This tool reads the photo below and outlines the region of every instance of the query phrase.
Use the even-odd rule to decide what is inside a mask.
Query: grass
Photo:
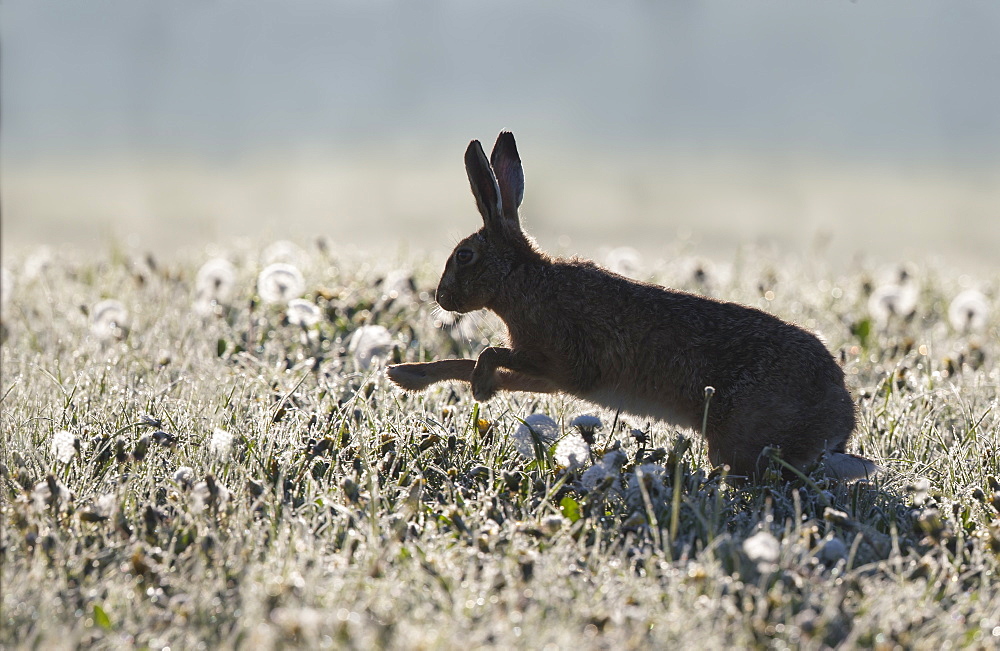
[[[777,262],[749,253],[725,270],[681,259],[645,270],[662,283],[753,304],[823,333],[831,350],[841,358],[859,406],[860,424],[852,446],[886,467],[874,481],[841,485],[814,473],[793,481],[736,487],[708,463],[698,434],[605,413],[565,396],[506,395],[477,406],[466,387],[440,385],[423,394],[404,395],[386,382],[379,362],[473,355],[496,331],[495,323],[478,316],[444,328],[430,301],[438,270],[426,261],[405,260],[395,268],[373,259],[318,250],[270,249],[303,270],[306,297],[320,309],[317,324],[294,325],[282,304],[263,304],[256,290],[260,253],[248,246],[224,252],[236,271],[229,298],[195,309],[197,270],[210,253],[167,262],[113,248],[95,255],[69,249],[50,257],[31,251],[4,260],[15,286],[4,289],[2,356],[2,589],[0,643],[4,648],[466,648],[486,646],[535,648],[804,647],[991,647],[1000,642],[1000,519],[998,277],[964,277],[940,268],[908,268],[902,282],[912,303],[872,300],[887,283],[879,270],[857,268],[842,276],[791,260]],[[547,413],[563,438],[582,436],[569,422],[581,413],[596,413],[604,423],[580,468],[536,435],[518,451],[525,416]],[[978,286],[995,305],[984,327],[972,333],[948,322],[948,303],[967,286]],[[383,325],[392,337],[387,347],[352,339],[363,325]],[[127,313],[108,320],[108,298],[118,300]]]

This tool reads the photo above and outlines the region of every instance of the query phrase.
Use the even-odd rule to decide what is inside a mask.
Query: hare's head
[[[469,145],[465,154],[465,165],[475,199],[484,224],[480,230],[458,243],[449,258],[437,289],[436,298],[441,307],[450,311],[467,312],[487,307],[502,288],[505,280],[513,267],[535,253],[533,245],[521,229],[517,210],[523,197],[524,177],[513,134],[502,131],[488,160],[479,141],[474,139]]]

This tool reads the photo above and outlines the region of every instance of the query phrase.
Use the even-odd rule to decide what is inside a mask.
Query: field
[[[0,647],[14,648],[552,648],[995,648],[1000,642],[1000,404],[1000,277],[972,277],[932,266],[855,267],[841,274],[824,266],[745,252],[728,266],[684,257],[648,264],[620,250],[611,262],[621,269],[668,285],[760,307],[821,333],[845,369],[860,412],[852,447],[885,468],[871,481],[838,485],[817,471],[784,484],[776,450],[775,477],[756,486],[737,485],[709,466],[699,434],[601,411],[566,396],[505,395],[479,406],[465,386],[441,384],[422,394],[404,394],[385,380],[384,363],[472,355],[501,334],[497,323],[482,314],[456,320],[432,308],[440,260],[375,258],[342,253],[326,245],[274,244],[189,253],[167,261],[112,245],[103,251],[29,249],[4,259],[0,487],[2,506]]]

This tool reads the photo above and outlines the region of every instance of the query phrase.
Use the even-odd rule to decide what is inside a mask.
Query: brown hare
[[[445,379],[469,382],[476,401],[487,401],[499,391],[564,392],[605,407],[700,430],[708,386],[713,387],[705,430],[711,463],[729,465],[733,475],[757,476],[767,463],[761,452],[768,446],[780,447],[782,458],[801,469],[825,455],[826,469],[836,478],[851,479],[869,476],[879,468],[869,460],[844,452],[855,425],[855,409],[840,367],[815,335],[755,308],[720,301],[625,278],[584,259],[560,259],[544,254],[521,228],[518,213],[524,186],[523,170],[512,133],[502,131],[488,160],[478,140],[471,141],[465,155],[466,169],[484,226],[454,247],[437,289],[436,298],[442,309],[463,313],[484,308],[494,311],[508,327],[509,341],[506,347],[487,347],[478,358],[392,365],[387,371],[390,379],[405,390],[420,390]]]

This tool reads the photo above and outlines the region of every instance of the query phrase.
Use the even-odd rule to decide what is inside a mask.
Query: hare
[[[465,166],[484,227],[458,243],[447,262],[435,296],[443,309],[462,313],[485,308],[495,312],[508,327],[509,345],[484,349],[477,358],[391,365],[388,377],[404,390],[421,390],[441,380],[469,381],[476,401],[488,401],[499,391],[564,392],[608,408],[700,430],[706,406],[706,387],[714,387],[704,426],[710,462],[728,465],[732,474],[756,477],[768,463],[762,453],[767,446],[780,447],[782,458],[801,469],[824,457],[828,474],[845,480],[866,477],[879,469],[872,461],[844,452],[855,425],[855,408],[838,364],[815,335],[760,310],[621,277],[587,260],[554,258],[542,252],[521,227],[518,212],[524,189],[523,170],[512,132],[501,132],[488,160],[479,141],[473,139],[465,154]]]

